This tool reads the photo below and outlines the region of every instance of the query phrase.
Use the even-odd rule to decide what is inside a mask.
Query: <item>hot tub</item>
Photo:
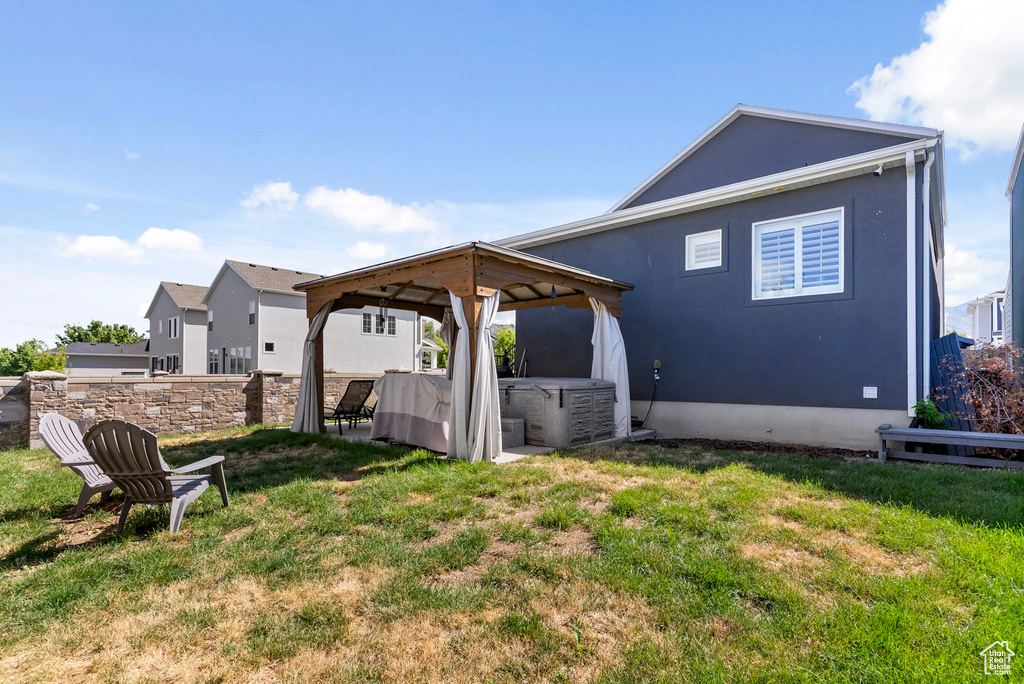
[[[531,378],[498,379],[499,399],[502,418],[523,418],[525,425],[525,440],[527,444],[554,447],[575,446],[610,439],[614,436],[614,418],[615,384],[609,381],[589,378]]]

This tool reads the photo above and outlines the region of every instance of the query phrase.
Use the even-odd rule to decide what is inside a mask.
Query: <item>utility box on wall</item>
[[[610,439],[614,436],[614,419],[615,385],[611,381],[583,378],[499,378],[499,401],[502,418],[522,418],[525,423],[525,439],[527,444],[554,447],[575,446]]]

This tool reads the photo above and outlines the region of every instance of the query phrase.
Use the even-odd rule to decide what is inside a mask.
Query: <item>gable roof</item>
[[[292,288],[299,283],[320,279],[324,275],[282,268],[231,260],[226,260],[222,266],[203,299],[204,305],[208,300],[210,295],[228,270],[233,271],[254,289],[290,295],[305,296],[305,293],[296,291]]]
[[[1005,196],[1010,198],[1016,183],[1024,157],[1024,126],[1023,126],[1020,134],[1015,152]]]
[[[593,217],[494,241],[496,245],[519,250],[581,236],[709,208],[834,181],[872,172],[879,164],[885,169],[906,166],[908,153],[912,153],[916,162],[924,161],[928,150],[936,149],[936,164],[940,185],[944,186],[942,164],[942,132],[936,138],[916,140],[851,156],[672,198],[606,213]],[[938,218],[935,228],[937,245],[943,245],[943,230],[946,220],[944,192],[939,194]]]
[[[941,133],[936,129],[870,121],[858,119],[813,114],[739,104],[699,136],[626,196],[609,209],[609,213],[621,210],[638,197],[726,127],[741,116],[752,116],[853,130],[881,133],[914,139],[935,138]]]
[[[162,289],[166,291],[176,306],[184,310],[206,310],[204,299],[208,288],[204,286],[162,281],[159,286],[144,317],[150,318]]]
[[[126,344],[79,342],[72,343],[65,346],[65,350],[68,355],[111,356],[148,356],[149,346],[149,340],[145,339],[136,343]]]

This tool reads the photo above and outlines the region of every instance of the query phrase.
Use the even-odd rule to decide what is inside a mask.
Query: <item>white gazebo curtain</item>
[[[303,355],[300,384],[295,413],[290,431],[298,433],[320,433],[320,418],[317,414],[318,410],[318,391],[317,387],[320,380],[317,376],[315,355],[317,338],[321,333],[330,313],[333,302],[329,302],[321,308],[312,321],[303,345]]]
[[[497,314],[500,301],[500,291],[491,296],[483,299],[478,321],[475,373],[475,382],[470,387],[470,351],[465,341],[469,339],[466,330],[468,324],[460,298],[450,293],[454,320],[462,333],[448,362],[452,375],[451,406],[449,416],[449,435],[448,456],[473,462],[495,460],[502,452],[498,385],[490,329]]]
[[[594,311],[594,329],[592,337],[593,355],[591,377],[615,382],[616,401],[614,409],[615,437],[629,437],[631,433],[630,400],[628,372],[625,347],[618,319],[613,316],[606,305],[591,296],[589,300]]]

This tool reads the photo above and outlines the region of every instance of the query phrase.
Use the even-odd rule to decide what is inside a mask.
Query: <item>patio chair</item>
[[[83,442],[82,434],[75,423],[67,418],[55,413],[47,413],[40,418],[39,429],[40,438],[59,460],[62,465],[70,468],[83,479],[83,484],[73,517],[80,517],[92,496],[101,492],[101,503],[105,501],[117,485],[96,465]]]
[[[339,435],[342,431],[342,422],[347,421],[351,430],[361,420],[372,420],[374,404],[368,404],[373,388],[374,380],[351,380],[348,385],[344,394],[334,411],[324,413],[325,420],[333,420],[337,422]]]
[[[136,425],[120,420],[105,420],[92,427],[84,436],[84,443],[96,462],[117,486],[125,492],[125,500],[120,513],[117,531],[122,531],[133,504],[168,505],[170,510],[170,530],[172,534],[179,531],[185,508],[205,491],[212,481],[219,488],[224,507],[229,505],[223,467],[224,456],[212,456],[179,468],[171,469],[163,460],[158,447],[156,435]],[[184,474],[211,467],[211,474]]]

